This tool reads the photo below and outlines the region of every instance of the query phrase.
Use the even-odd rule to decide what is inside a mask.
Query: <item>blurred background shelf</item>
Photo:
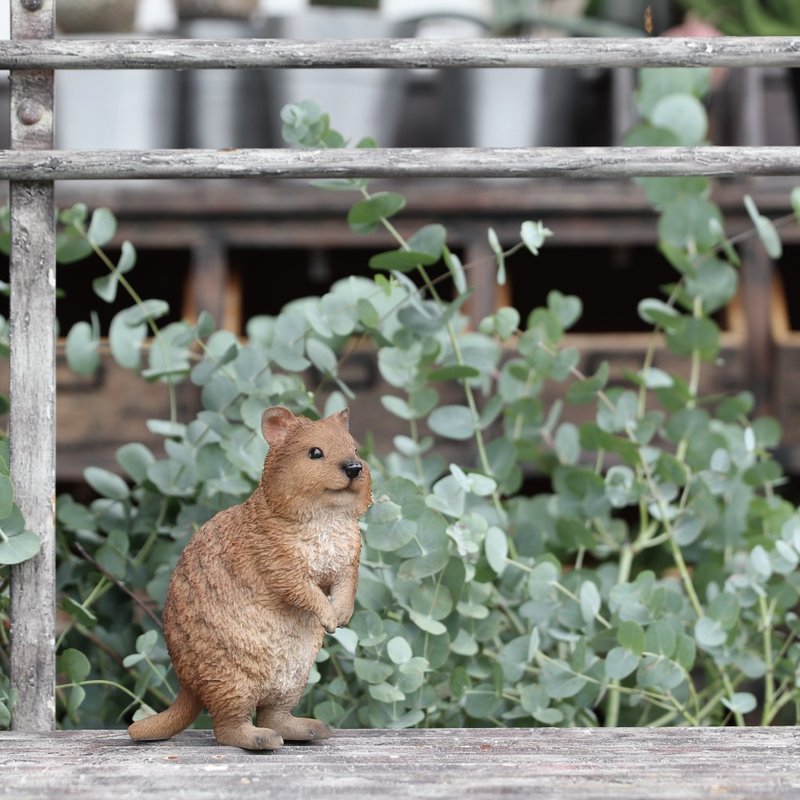
[[[550,289],[581,295],[585,313],[567,340],[581,351],[581,368],[590,373],[603,358],[611,360],[615,376],[642,359],[651,337],[635,310],[642,296],[660,296],[660,286],[675,277],[655,248],[657,217],[636,187],[624,182],[420,180],[391,183],[408,197],[408,205],[396,221],[407,236],[427,222],[441,222],[448,230],[450,246],[468,266],[472,294],[467,309],[474,324],[501,305],[512,304],[525,316],[544,301]],[[61,182],[56,191],[58,208],[89,200],[91,207],[109,206],[118,218],[119,229],[110,254],[126,239],[134,243],[140,256],[132,278],[140,294],[168,300],[172,319],[191,318],[206,309],[223,328],[244,336],[248,319],[260,314],[275,314],[291,299],[325,292],[333,282],[348,275],[371,275],[369,256],[394,245],[383,232],[358,237],[347,227],[346,214],[354,196],[340,192],[328,192],[299,181],[229,181],[93,183],[88,199],[84,184]],[[800,247],[800,227],[793,225],[783,231],[786,248],[782,261],[772,265],[757,243],[744,244],[741,293],[722,314],[723,352],[718,362],[704,367],[704,391],[721,392],[753,391],[762,412],[776,414],[786,429],[784,460],[792,469],[800,469],[800,386],[794,376],[800,364],[800,298],[792,266]],[[113,467],[116,447],[137,439],[158,446],[144,425],[148,418],[166,418],[168,407],[165,386],[147,384],[124,373],[106,356],[99,377],[87,380],[71,374],[61,355],[58,376],[58,471],[61,482],[79,481],[85,465]],[[741,199],[744,192],[752,194],[763,214],[786,214],[791,183],[780,179],[754,181],[719,181],[714,190],[732,236],[751,227]],[[58,318],[63,332],[97,307],[90,285],[106,268],[98,261],[59,267],[58,283],[65,295],[58,302]],[[508,284],[498,288],[485,232],[490,225],[508,244],[516,241],[522,220],[540,220],[554,232],[537,258],[523,252],[509,260]],[[376,398],[386,390],[368,353],[362,353],[350,366],[361,389],[359,428],[381,429],[387,438],[398,431],[388,429]],[[181,413],[187,415],[197,408],[198,393],[188,384],[179,393]],[[129,303],[122,298],[119,306],[99,304],[100,320],[104,333],[114,313]],[[5,361],[0,363],[0,385],[7,384]],[[661,351],[657,357],[667,367],[669,355]],[[568,410],[578,422],[581,408]]]
[[[651,340],[635,309],[640,298],[656,295],[675,275],[657,251],[657,217],[632,181],[512,180],[436,180],[373,182],[375,190],[389,185],[407,196],[408,206],[396,220],[406,235],[435,221],[447,226],[450,246],[469,265],[472,294],[466,308],[474,324],[503,304],[515,305],[524,317],[555,289],[582,297],[585,314],[568,341],[579,348],[584,371],[609,358],[616,374],[639,360]],[[174,181],[62,182],[55,189],[59,209],[79,202],[112,209],[120,224],[112,250],[130,239],[140,253],[133,281],[141,295],[167,299],[172,319],[192,318],[205,309],[220,326],[243,336],[251,316],[276,313],[291,299],[324,292],[335,280],[350,275],[371,275],[369,256],[394,245],[386,234],[354,235],[345,222],[353,195],[324,191],[299,181]],[[307,83],[286,89],[287,70],[202,70],[197,73],[160,71],[64,71],[57,74],[57,147],[280,147],[279,113],[282,102],[303,100],[295,92],[312,92]],[[542,70],[535,85],[516,89],[500,111],[490,111],[465,71],[380,71],[384,126],[379,144],[395,146],[514,145],[617,145],[636,120],[632,69],[572,71]],[[704,370],[705,389],[714,392],[752,391],[760,412],[774,414],[785,427],[781,461],[800,476],[800,284],[793,265],[800,253],[800,226],[784,227],[785,256],[773,264],[756,241],[742,242],[741,292],[719,318],[724,333],[721,359]],[[114,452],[119,445],[139,439],[157,448],[160,441],[148,433],[144,420],[167,416],[166,389],[125,375],[107,355],[98,378],[87,381],[70,373],[60,349],[58,369],[58,481],[76,482],[90,463],[115,469]],[[796,70],[732,69],[707,101],[714,144],[793,144],[799,142]],[[183,0],[180,17],[165,0],[140,0],[156,20],[133,34],[152,36],[252,37],[298,35],[290,16],[312,11],[300,0],[217,0],[228,8],[218,16],[211,0],[200,0],[199,12],[188,14],[190,0]],[[752,228],[741,198],[749,192],[763,214],[773,217],[789,213],[792,182],[784,179],[716,180],[713,190],[731,236]],[[91,280],[105,272],[100,262],[59,267],[59,320],[62,332],[97,309],[104,332],[119,306],[101,306],[91,291]],[[510,260],[508,285],[497,288],[486,231],[491,225],[506,244],[516,242],[522,220],[540,220],[555,233],[537,258],[521,253]],[[378,32],[399,35],[482,35],[474,24],[446,17],[413,22],[415,2],[387,2],[394,22]],[[359,353],[350,365],[363,393],[357,425],[393,434],[376,399],[385,391],[370,353]],[[682,17],[676,3],[652,2],[657,35]],[[0,75],[0,148],[8,148],[8,81]],[[354,102],[342,99],[329,108],[334,126],[353,135],[346,113]],[[472,122],[476,110],[503,123],[480,142]],[[197,409],[198,393],[187,384],[178,393],[182,416]],[[484,0],[450,0],[437,7],[483,7]],[[60,35],[119,36],[129,33],[69,30]],[[639,2],[625,3],[628,22],[642,16]],[[526,127],[532,118],[553,120],[554,128]],[[7,384],[7,364],[0,361],[0,388]],[[6,202],[7,184],[0,185],[0,205]],[[580,422],[580,409],[568,410]]]

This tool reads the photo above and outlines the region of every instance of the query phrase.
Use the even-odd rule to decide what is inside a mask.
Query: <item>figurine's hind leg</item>
[[[283,738],[275,730],[267,727],[255,727],[252,722],[252,706],[240,705],[233,707],[229,704],[218,704],[210,703],[206,705],[212,718],[214,733],[219,744],[238,747],[250,750],[274,750],[283,746]]]
[[[332,735],[332,730],[328,725],[312,718],[295,717],[290,714],[291,707],[270,705],[265,704],[257,707],[256,721],[257,729],[272,729],[286,741],[310,741],[326,739]]]

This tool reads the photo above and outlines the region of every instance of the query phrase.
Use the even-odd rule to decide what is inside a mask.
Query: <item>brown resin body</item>
[[[317,422],[296,416],[282,406],[265,410],[261,427],[269,448],[260,484],[245,502],[220,512],[198,530],[186,546],[171,577],[163,618],[165,639],[180,686],[176,701],[165,711],[132,724],[127,731],[136,740],[166,739],[188,726],[205,706],[211,715],[218,743],[252,749],[275,749],[286,740],[326,739],[331,729],[317,720],[296,718],[290,713],[301,697],[324,634],[349,621],[354,608],[361,543],[359,519],[372,501],[368,466],[356,455],[356,444],[349,433],[347,409]]]

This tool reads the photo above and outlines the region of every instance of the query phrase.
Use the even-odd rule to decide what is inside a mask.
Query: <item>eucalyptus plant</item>
[[[727,35],[773,36],[790,36],[800,33],[800,6],[793,0],[679,0],[680,5],[716,27]]]
[[[396,246],[371,258],[374,279],[352,276],[336,282],[326,294],[291,301],[278,315],[251,318],[245,339],[215,327],[209,316],[159,326],[166,304],[136,296],[129,276],[137,259],[129,243],[115,264],[103,251],[116,229],[111,211],[78,207],[61,212],[60,259],[69,262],[95,251],[110,271],[93,288],[105,302],[127,290],[135,303],[112,320],[109,342],[113,358],[169,391],[186,379],[201,389],[202,410],[192,419],[149,420],[148,429],[164,438],[163,456],[135,442],[117,451],[118,472],[89,467],[84,475],[97,498],[86,504],[65,493],[57,498],[59,603],[65,622],[58,637],[61,726],[119,726],[172,700],[176,689],[160,630],[159,612],[173,565],[187,539],[213,513],[247,497],[258,479],[267,446],[259,433],[262,408],[279,403],[316,418],[358,400],[339,368],[356,340],[372,350],[385,388],[381,409],[406,427],[385,446],[368,436],[361,451],[371,464],[375,500],[363,522],[363,551],[356,612],[349,626],[326,638],[302,703],[304,711],[340,727],[777,724],[798,722],[800,512],[780,494],[784,475],[770,453],[781,438],[776,420],[752,417],[752,395],[701,396],[701,371],[716,369],[721,333],[714,316],[738,291],[738,256],[704,177],[643,180],[646,194],[659,214],[659,249],[676,270],[664,296],[641,298],[637,309],[654,334],[641,366],[611,386],[608,362],[585,376],[568,333],[582,315],[583,300],[555,291],[525,319],[512,307],[499,308],[473,329],[463,313],[471,270],[448,247],[445,227],[433,223],[404,238],[395,224],[407,201],[398,191],[374,191],[367,180],[324,181],[320,187],[354,194],[347,221],[356,236],[383,227]],[[628,137],[631,145],[699,144],[705,140],[706,70],[644,70],[636,94],[643,121]],[[297,147],[341,147],[347,144],[318,106],[305,101],[283,109],[284,138]],[[509,249],[488,229],[499,282],[506,281],[507,262],[521,249],[536,255],[554,233],[530,220]],[[67,358],[79,372],[96,369],[101,342],[96,326],[81,322],[67,334]],[[772,253],[781,246],[777,228],[746,198],[756,230]],[[686,371],[673,374],[655,366],[659,346],[685,359]],[[459,463],[442,457],[446,443],[472,443]],[[591,407],[590,420],[577,424],[564,413],[573,404]],[[549,490],[530,495],[524,487],[531,474],[549,480]],[[330,388],[317,392],[319,375]]]

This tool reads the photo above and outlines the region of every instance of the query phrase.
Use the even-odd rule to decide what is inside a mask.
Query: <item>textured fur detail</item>
[[[354,608],[361,543],[359,520],[371,502],[369,466],[356,455],[356,445],[349,433],[347,409],[317,422],[293,415],[288,409],[276,407],[265,410],[261,427],[269,447],[260,484],[245,502],[220,512],[200,528],[185,547],[171,577],[163,618],[165,639],[180,686],[179,696],[169,709],[132,724],[127,731],[136,740],[168,739],[191,723],[205,706],[211,715],[218,742],[250,749],[275,749],[286,740],[326,739],[331,730],[318,720],[294,718],[290,713],[301,697],[324,634],[349,621]]]

